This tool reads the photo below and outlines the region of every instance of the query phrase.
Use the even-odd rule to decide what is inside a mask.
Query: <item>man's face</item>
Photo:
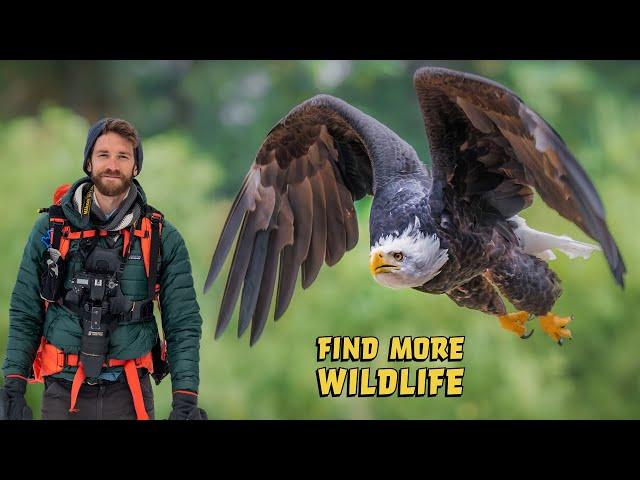
[[[95,185],[99,192],[106,196],[117,196],[126,192],[132,182],[132,178],[137,174],[135,163],[133,146],[130,141],[114,132],[108,132],[98,138],[94,146],[88,169]]]

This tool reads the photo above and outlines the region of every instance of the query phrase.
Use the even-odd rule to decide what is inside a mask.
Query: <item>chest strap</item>
[[[141,251],[148,281],[148,299],[157,299],[159,290],[157,274],[157,264],[160,253],[161,240],[164,218],[163,214],[147,205],[147,213],[138,220],[139,229],[134,225],[119,231],[123,238],[122,256],[128,258],[129,249],[134,237],[140,238]],[[101,229],[81,230],[72,230],[71,226],[65,217],[62,207],[58,205],[52,205],[49,209],[50,243],[51,247],[59,251],[61,258],[65,259],[68,253],[71,241],[80,239],[109,236],[109,232]],[[49,303],[45,302],[45,311]]]
[[[114,314],[109,312],[109,307],[103,307],[103,315],[117,322],[119,325],[150,321],[154,320],[153,313],[153,300],[143,300],[141,301],[134,301],[131,310],[125,313]],[[67,309],[78,316],[83,319],[91,319],[92,312],[85,309],[82,305],[78,305],[66,300],[61,304]]]

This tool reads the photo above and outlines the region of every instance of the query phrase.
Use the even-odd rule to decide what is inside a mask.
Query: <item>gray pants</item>
[[[45,387],[41,407],[42,420],[136,420],[136,414],[131,393],[128,384],[124,382],[115,382],[98,385],[83,384],[79,391],[76,406],[79,412],[70,413],[71,383],[67,381],[48,377],[45,381]],[[150,419],[154,419],[154,402],[150,376],[146,374],[140,381],[145,407]]]

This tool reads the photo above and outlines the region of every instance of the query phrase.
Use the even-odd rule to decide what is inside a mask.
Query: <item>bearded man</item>
[[[10,328],[3,370],[5,379],[4,388],[0,390],[0,419],[18,420],[33,418],[24,397],[27,383],[41,380],[45,385],[41,407],[41,419],[155,419],[151,376],[158,383],[167,374],[171,374],[173,397],[171,419],[206,419],[206,412],[197,406],[199,379],[199,349],[202,322],[194,288],[189,257],[183,238],[159,211],[149,205],[141,185],[135,178],[142,170],[143,150],[137,130],[126,120],[107,118],[96,122],[89,130],[84,153],[83,169],[87,175],[76,182],[38,218],[26,244],[10,304]],[[165,341],[161,339],[154,314],[154,300],[161,312]]]

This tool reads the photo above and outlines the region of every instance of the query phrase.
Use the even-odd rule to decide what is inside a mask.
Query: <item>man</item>
[[[202,322],[195,294],[188,253],[181,235],[160,213],[147,204],[145,194],[136,178],[142,169],[143,153],[139,137],[133,126],[124,120],[107,118],[95,123],[88,132],[83,169],[88,176],[73,184],[59,202],[37,220],[26,245],[10,304],[10,326],[6,357],[3,366],[5,385],[0,391],[0,419],[31,419],[32,414],[24,399],[28,379],[45,382],[42,404],[42,419],[155,419],[150,373],[159,383],[168,364],[174,394],[170,419],[206,419],[206,413],[197,406],[199,379],[199,346]],[[159,304],[166,346],[166,355],[153,314],[153,299]]]

